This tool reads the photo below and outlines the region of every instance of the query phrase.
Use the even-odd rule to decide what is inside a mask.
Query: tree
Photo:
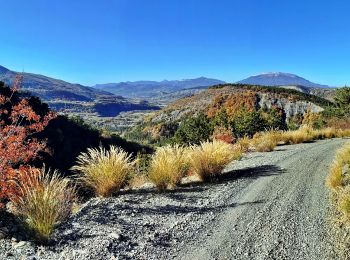
[[[344,110],[345,114],[350,114],[350,87],[344,87],[336,90],[336,93],[334,99],[336,106],[341,109]]]
[[[254,111],[250,112],[245,108],[241,108],[236,114],[231,123],[231,127],[236,137],[243,137],[247,135],[247,136],[251,137],[257,132],[265,130],[267,127],[265,120],[262,117],[260,111]]]
[[[30,98],[21,97],[18,92],[22,80],[21,76],[17,76],[14,81],[12,89],[0,84],[0,170],[0,203],[15,193],[14,187],[11,180],[21,175],[19,173],[27,170],[29,162],[37,156],[38,152],[44,150],[46,145],[45,142],[32,138],[34,134],[42,131],[48,123],[55,115],[51,112],[44,115],[35,112],[33,108],[30,104]]]
[[[213,132],[213,127],[210,123],[210,120],[203,114],[199,114],[198,116],[190,118],[185,121],[181,123],[174,136],[175,142],[179,143],[194,144],[198,144],[202,141],[208,140],[211,136]]]

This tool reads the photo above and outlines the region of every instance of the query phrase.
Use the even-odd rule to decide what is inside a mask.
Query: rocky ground
[[[327,190],[323,184],[335,152],[345,141],[340,139],[318,141],[314,143],[286,146],[279,146],[275,151],[268,153],[252,153],[227,167],[225,174],[213,184],[186,184],[176,190],[159,194],[151,188],[125,193],[113,198],[106,199],[94,198],[84,204],[80,210],[65,223],[58,227],[49,246],[35,246],[24,234],[11,215],[2,213],[0,223],[0,259],[185,259],[335,259],[328,227],[329,199]]]

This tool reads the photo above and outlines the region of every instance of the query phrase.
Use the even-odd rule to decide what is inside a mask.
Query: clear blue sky
[[[13,70],[39,73],[73,82],[89,85],[101,83],[144,79],[148,80],[179,79],[203,76],[217,78],[231,82],[262,72],[277,71],[294,73],[319,83],[334,85],[350,84],[350,36],[349,1],[279,0],[211,0],[84,0],[79,1],[67,0],[54,1],[42,0],[5,0],[0,2],[1,17],[0,36],[0,64]]]

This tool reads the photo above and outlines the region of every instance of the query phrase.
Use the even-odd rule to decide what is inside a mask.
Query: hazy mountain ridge
[[[178,80],[149,81],[122,82],[116,83],[98,84],[92,87],[99,89],[107,91],[113,93],[117,95],[121,95],[126,97],[149,98],[159,95],[169,94],[178,91],[186,89],[190,89],[203,87],[207,87],[220,84],[224,84],[225,82],[220,80],[202,77],[201,78]]]

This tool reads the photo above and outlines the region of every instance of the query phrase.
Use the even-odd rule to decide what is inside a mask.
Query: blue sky
[[[350,20],[348,16],[350,5],[349,1],[255,0],[218,0],[214,1],[198,0],[90,0],[81,1],[63,0],[58,1],[36,0],[26,1],[20,0],[0,1],[1,15],[0,40],[0,64],[13,70],[39,73],[73,82],[89,85],[130,80],[154,80],[190,78],[202,76],[211,77],[233,82],[261,72],[278,71],[294,73],[316,82],[331,85],[341,85],[350,84]]]

